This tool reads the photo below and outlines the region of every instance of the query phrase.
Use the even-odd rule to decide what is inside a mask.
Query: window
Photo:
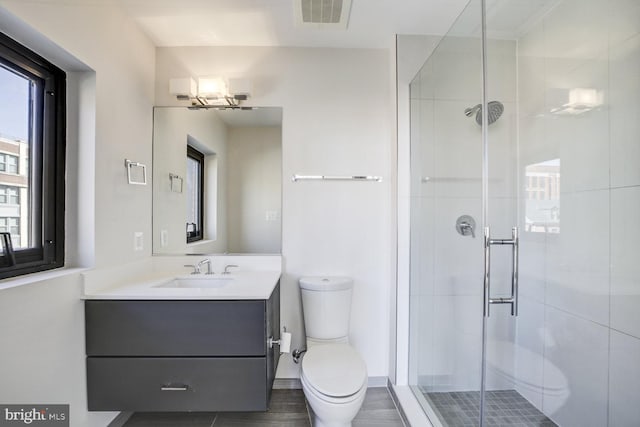
[[[6,204],[19,205],[20,200],[19,195],[19,188],[0,185],[0,204]]]
[[[203,239],[203,206],[204,172],[204,154],[189,145],[187,147],[187,170],[186,177],[187,199],[186,236],[187,243],[197,241]]]
[[[8,155],[7,158],[7,172],[15,174],[18,174],[18,158],[14,156]]]
[[[18,174],[18,157],[12,155],[4,154],[0,154],[0,172],[6,172],[14,174]]]
[[[14,248],[19,246],[20,240],[20,218],[8,217],[0,217],[0,232],[9,232],[11,235],[12,243]]]
[[[0,220],[0,233],[4,233],[0,250],[0,279],[64,266],[64,187],[65,165],[66,77],[64,72],[43,58],[6,36],[0,33],[0,92],[4,101],[0,104]],[[9,236],[12,246],[4,241]]]

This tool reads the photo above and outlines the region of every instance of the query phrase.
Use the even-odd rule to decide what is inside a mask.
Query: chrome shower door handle
[[[489,317],[490,313],[491,298],[490,297],[490,257],[491,253],[490,248],[490,229],[487,225],[484,229],[484,238],[483,242],[484,246],[484,267],[483,290],[483,317]]]
[[[519,255],[519,234],[517,226],[512,228],[512,239],[490,239],[490,228],[485,226],[484,245],[484,295],[483,313],[485,317],[489,317],[490,313],[490,306],[493,304],[511,304],[511,316],[518,316],[518,308],[519,284],[518,277],[519,273],[518,269]],[[511,287],[511,296],[507,298],[491,298],[490,287],[490,249],[492,245],[512,245],[512,264]]]
[[[518,266],[519,260],[519,233],[517,227],[512,227],[512,238],[513,242],[512,247],[512,283],[511,290],[513,301],[511,308],[511,316],[518,316],[519,296],[518,287],[519,289],[519,270]]]

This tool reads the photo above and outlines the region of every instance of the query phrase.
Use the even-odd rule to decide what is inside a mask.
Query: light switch
[[[277,221],[279,218],[279,212],[276,210],[269,210],[265,211],[265,220],[268,221]]]

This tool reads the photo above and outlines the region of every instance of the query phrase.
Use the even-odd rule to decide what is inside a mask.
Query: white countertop
[[[85,292],[82,299],[89,300],[265,300],[269,298],[279,280],[281,272],[277,271],[238,271],[228,275],[217,274],[209,276],[204,274],[196,275],[155,275],[155,277],[146,277],[132,279],[130,284],[91,292]],[[197,287],[176,287],[174,280],[185,281]],[[206,287],[209,280],[213,287]],[[222,285],[216,286],[220,281],[224,281]],[[197,283],[203,281],[202,287]]]

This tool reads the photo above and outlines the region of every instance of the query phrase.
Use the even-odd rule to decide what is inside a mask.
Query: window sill
[[[195,246],[199,245],[212,243],[216,242],[216,240],[204,239],[196,241],[188,243],[187,242],[187,246]]]
[[[74,267],[63,267],[58,269],[35,273],[25,275],[17,277],[0,280],[0,291],[17,287],[29,285],[66,276],[70,276],[88,270],[88,268]]]
[[[216,242],[216,240],[200,240],[196,242],[187,243],[185,253],[189,254],[193,254],[210,253]]]

